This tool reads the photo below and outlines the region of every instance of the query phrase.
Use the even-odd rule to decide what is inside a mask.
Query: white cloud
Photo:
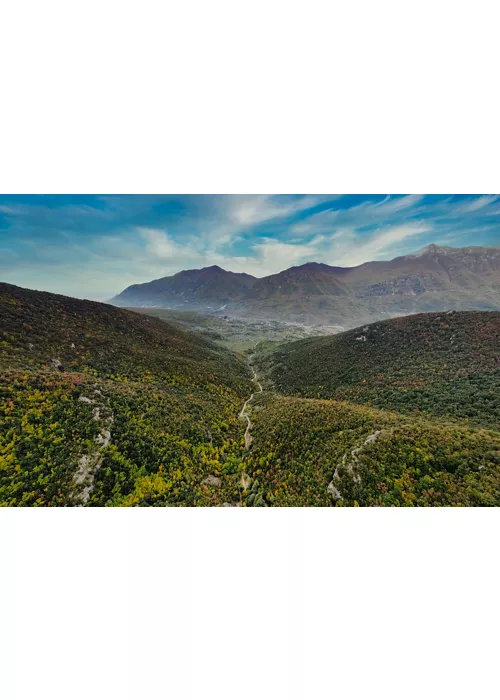
[[[292,233],[302,234],[323,233],[331,232],[336,226],[346,226],[358,228],[382,223],[387,224],[391,223],[391,218],[399,219],[403,216],[412,216],[419,211],[417,207],[425,195],[413,194],[399,197],[386,196],[382,201],[367,201],[346,209],[331,209],[319,212],[294,225],[290,229]]]
[[[232,195],[228,211],[230,219],[240,226],[249,226],[279,218],[283,218],[314,207],[326,200],[335,199],[336,195],[307,195],[299,198],[279,197],[275,195]]]
[[[12,207],[5,205],[0,205],[0,213],[1,213],[9,215],[14,215],[22,213],[21,209]]]
[[[458,214],[473,213],[485,208],[499,199],[499,195],[484,195],[468,201],[459,204],[453,208],[453,212],[455,215]]]
[[[165,231],[150,228],[138,227],[137,230],[142,237],[146,242],[146,248],[150,253],[159,258],[168,260],[183,255],[186,251],[184,246],[181,246],[171,239]]]
[[[257,253],[260,268],[265,274],[280,271],[298,263],[302,262],[318,253],[318,248],[314,241],[302,244],[296,244],[286,243],[267,238],[264,242],[255,244],[252,249]]]
[[[415,207],[423,199],[424,195],[420,194],[414,194],[393,198],[388,195],[382,202],[371,205],[372,209],[377,211],[377,213],[381,213],[385,216],[392,213],[398,212]]]
[[[422,223],[410,223],[406,225],[394,226],[377,231],[369,238],[360,236],[351,228],[336,232],[331,238],[332,242],[330,253],[330,265],[355,266],[371,260],[395,257],[399,252],[396,247],[405,241],[431,231],[430,225]]]
[[[142,227],[136,229],[146,244],[144,253],[137,249],[134,257],[129,245],[125,256],[135,258],[134,263],[137,267],[152,266],[159,271],[159,276],[173,274],[182,269],[215,265],[234,272],[244,272],[259,277],[278,272],[291,266],[314,258],[318,253],[322,237],[317,237],[307,243],[288,243],[269,238],[262,239],[251,245],[249,254],[244,256],[232,255],[222,252],[215,247],[211,247],[211,241],[203,241],[199,238],[186,241],[185,245],[171,239],[166,231]]]

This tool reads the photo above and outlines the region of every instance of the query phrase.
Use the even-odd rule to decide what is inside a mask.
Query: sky
[[[246,272],[259,278],[311,260],[339,266],[355,266],[371,260],[386,260],[416,251],[431,243],[459,247],[475,245],[500,246],[500,195],[35,195],[0,195],[0,280],[21,286],[83,298],[107,300],[130,285],[174,274],[181,270],[216,265],[235,272]]]

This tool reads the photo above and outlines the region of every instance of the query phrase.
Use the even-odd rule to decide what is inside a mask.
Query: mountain
[[[242,434],[237,415],[244,399],[251,390],[248,367],[233,354],[198,336],[159,320],[108,305],[0,284],[0,504],[13,506],[108,505],[214,505],[238,500]]]
[[[389,261],[375,261],[351,268],[332,267],[324,264],[308,263],[256,281],[245,297],[245,310],[248,315],[285,316],[291,321],[311,323],[338,324],[349,327],[379,319],[424,311],[440,311],[452,308],[459,310],[474,309],[500,309],[500,248],[468,248],[458,249],[431,245],[415,254],[399,257]]]
[[[317,263],[308,263],[259,279],[214,268],[184,272],[150,283],[130,287],[111,301],[121,306],[161,306],[167,308],[193,308],[210,312],[224,307],[225,313],[252,319],[269,318],[309,324],[339,325],[350,327],[380,319],[425,311],[464,310],[473,309],[500,310],[500,247],[475,247],[459,248],[431,245],[414,254],[398,257],[393,260],[369,262],[356,267],[344,268]]]
[[[216,265],[206,268],[182,271],[170,277],[165,277],[148,283],[133,285],[129,287],[111,301],[118,306],[148,306],[170,308],[185,308],[191,310],[213,310],[242,297],[246,291],[251,288],[256,278],[244,273],[235,273],[226,271]]]
[[[245,469],[254,477],[249,506],[258,498],[275,506],[427,506],[432,505],[499,506],[500,498],[500,312],[455,312],[444,314],[425,314],[382,321],[334,336],[296,341],[255,357],[254,364],[265,391],[253,407],[252,450]]]

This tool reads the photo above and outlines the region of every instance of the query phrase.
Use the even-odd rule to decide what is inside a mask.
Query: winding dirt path
[[[245,440],[245,449],[248,450],[253,439],[250,432],[252,425],[249,415],[248,411],[248,407],[251,402],[256,394],[264,392],[261,384],[257,378],[257,374],[254,368],[249,361],[249,365],[252,370],[253,374],[252,380],[256,385],[258,387],[258,391],[252,393],[250,397],[246,400],[239,415],[240,419],[246,419],[247,425],[244,436]]]

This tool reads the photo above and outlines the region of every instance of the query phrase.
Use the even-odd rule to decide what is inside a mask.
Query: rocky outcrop
[[[107,400],[99,389],[94,388],[90,397],[82,394],[79,398],[80,402],[93,405],[92,419],[99,422],[100,431],[95,439],[96,449],[81,456],[78,462],[77,469],[73,477],[73,499],[76,505],[86,505],[94,486],[94,475],[101,465],[103,457],[103,451],[108,445],[111,439],[111,428],[114,421],[114,417]]]
[[[388,431],[378,430],[367,436],[360,445],[349,451],[344,454],[341,461],[337,466],[335,470],[331,481],[328,485],[327,490],[334,501],[340,500],[343,496],[340,490],[341,480],[341,476],[348,475],[354,483],[361,484],[362,476],[360,466],[360,456],[365,450],[366,446],[372,444],[378,439],[380,435],[389,433]]]

